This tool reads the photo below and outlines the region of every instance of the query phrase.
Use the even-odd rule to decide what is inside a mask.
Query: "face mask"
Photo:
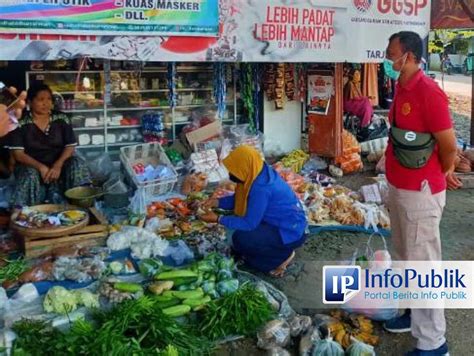
[[[229,174],[229,178],[232,182],[237,184],[239,183],[243,183],[243,182],[233,175],[231,174]]]
[[[406,62],[406,54],[401,57],[395,61],[393,61],[389,59],[385,59],[383,63],[385,74],[390,78],[396,80],[398,80],[400,76],[401,72],[401,70],[405,64],[405,62],[402,66],[402,67],[399,72],[393,68],[394,64],[401,60],[403,57]]]

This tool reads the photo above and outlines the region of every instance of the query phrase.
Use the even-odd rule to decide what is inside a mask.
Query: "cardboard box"
[[[217,120],[209,124],[194,131],[190,132],[186,134],[186,138],[191,147],[194,147],[195,144],[211,139],[220,135],[222,130],[222,126],[221,122]]]

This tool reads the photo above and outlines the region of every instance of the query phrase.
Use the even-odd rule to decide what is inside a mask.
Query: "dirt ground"
[[[297,312],[308,315],[313,315],[317,313],[326,313],[330,311],[321,303],[321,267],[318,261],[342,261],[350,257],[356,248],[365,249],[369,235],[361,233],[337,232],[324,232],[309,237],[304,246],[297,251],[296,264],[297,268],[295,273],[280,279],[274,279],[260,275],[265,279],[284,292],[289,299],[291,305]],[[473,237],[474,225],[474,189],[448,192],[447,205],[443,217],[441,227],[443,254],[443,260],[474,260],[474,241]],[[474,310],[458,310],[451,309],[446,311],[447,327],[447,337],[451,355],[458,356],[472,355],[472,346],[474,342]],[[377,333],[380,337],[380,343],[375,349],[377,355],[386,356],[395,356],[402,355],[414,347],[414,340],[410,334],[391,334],[384,331],[380,323],[376,323],[377,327]],[[227,345],[218,355],[266,355],[263,351],[256,348],[253,340],[245,340]],[[344,184],[355,188],[367,182],[367,174],[346,178]],[[293,345],[292,354],[297,355],[297,345]],[[375,247],[381,246],[380,242],[376,242]],[[390,238],[386,239],[390,249]]]

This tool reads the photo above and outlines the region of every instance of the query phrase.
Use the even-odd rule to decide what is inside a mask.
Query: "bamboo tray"
[[[86,218],[76,224],[70,226],[48,227],[41,228],[25,227],[19,225],[15,223],[17,217],[20,212],[15,212],[12,216],[10,222],[10,229],[19,235],[25,237],[27,237],[31,240],[52,237],[59,237],[72,234],[86,227],[89,223],[89,213],[85,210],[72,205],[65,205],[46,204],[30,207],[34,210],[45,213],[52,213],[67,210],[80,210],[86,213]]]
[[[105,246],[109,233],[107,220],[103,215],[94,208],[89,208],[89,224],[83,228],[65,236],[44,238],[33,238],[26,236],[21,236],[17,234],[17,240],[22,251],[27,259],[51,255],[63,249],[74,248],[78,249],[80,248],[98,246]]]

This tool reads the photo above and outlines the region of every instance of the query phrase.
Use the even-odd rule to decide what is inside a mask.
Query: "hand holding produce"
[[[209,223],[218,223],[219,216],[213,212],[211,211],[209,211],[204,214],[200,215],[199,218],[203,221]]]
[[[218,199],[217,199],[212,198],[207,200],[202,203],[202,208],[207,209],[209,209],[218,208],[219,204],[219,203]]]

